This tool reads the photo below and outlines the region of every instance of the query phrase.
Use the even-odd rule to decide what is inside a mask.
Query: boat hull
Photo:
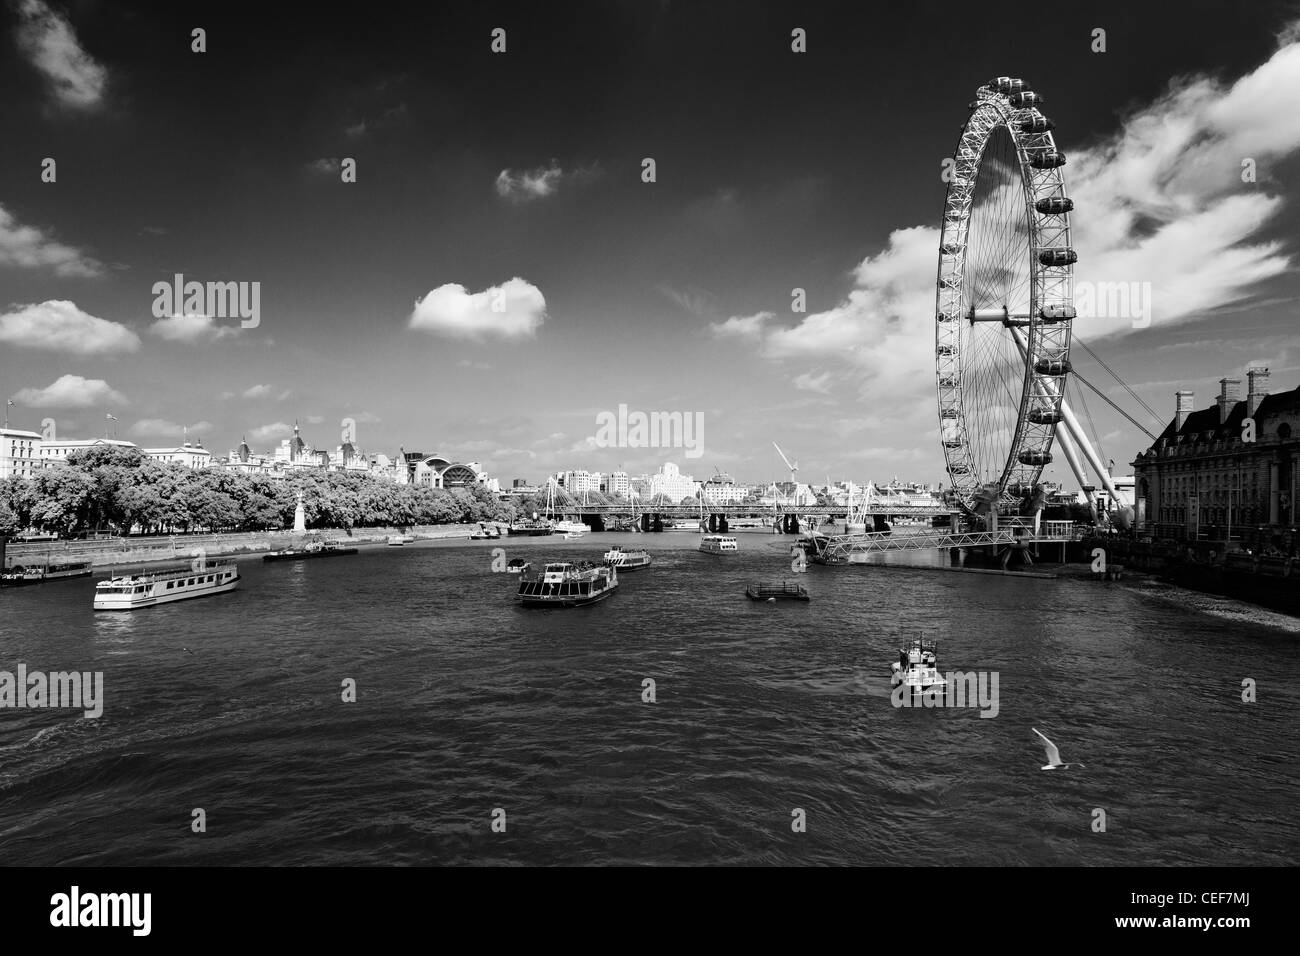
[[[588,595],[557,595],[553,596],[535,595],[521,595],[522,606],[531,608],[544,607],[555,607],[568,608],[585,606],[597,603],[605,599],[617,589],[617,584]]]
[[[66,572],[55,572],[35,575],[11,576],[0,579],[0,587],[18,587],[43,583],[50,581],[63,580],[91,576],[94,571],[90,568]]]
[[[289,554],[278,552],[274,552],[263,556],[263,562],[290,561],[307,560],[311,559],[333,557],[356,554],[360,551],[356,548],[343,548],[312,552],[297,552]]]
[[[213,586],[198,587],[179,589],[159,594],[149,592],[141,594],[96,594],[94,602],[94,611],[128,611],[155,605],[225,593],[234,590],[242,579],[237,574],[233,579]]]

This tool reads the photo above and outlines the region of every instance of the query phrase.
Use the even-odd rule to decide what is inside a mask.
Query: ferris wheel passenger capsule
[[[1039,260],[1044,266],[1053,267],[1062,267],[1074,264],[1078,259],[1077,254],[1072,248],[1061,247],[1045,249],[1039,253]]]
[[[1034,369],[1037,374],[1051,376],[1060,376],[1068,374],[1072,370],[1072,366],[1068,359],[1050,358],[1039,358],[1034,365]]]
[[[1040,319],[1046,323],[1050,323],[1073,320],[1077,315],[1077,310],[1072,306],[1060,304],[1050,304],[1042,307],[1039,313]]]
[[[1039,113],[1034,114],[1020,121],[1018,125],[1021,132],[1028,134],[1048,132],[1054,128],[1054,123],[1048,118]]]
[[[1008,99],[1012,106],[1023,108],[1039,106],[1045,102],[1044,97],[1040,94],[1030,90],[1025,89],[1017,92],[1010,93]]]
[[[1022,464],[1037,467],[1044,466],[1051,463],[1054,457],[1047,451],[1024,450],[1017,456],[1017,460]]]
[[[1051,215],[1059,215],[1067,213],[1073,210],[1074,206],[1072,199],[1065,197],[1048,197],[1037,201],[1034,206],[1040,214]]]
[[[1057,150],[1040,150],[1031,157],[1030,164],[1034,169],[1047,169],[1058,168],[1066,164],[1065,154]]]

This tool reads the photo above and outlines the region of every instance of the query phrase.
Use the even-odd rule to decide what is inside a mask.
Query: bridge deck
[[[899,535],[883,532],[831,536],[818,540],[816,557],[827,564],[847,563],[850,554],[858,554],[999,546],[1014,544],[1063,543],[1074,539],[1067,522],[1048,522],[1037,534],[1029,527],[1013,524],[990,531],[938,531],[927,533]]]

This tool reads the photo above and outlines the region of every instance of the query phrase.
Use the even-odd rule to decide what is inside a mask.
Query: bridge
[[[1079,537],[1071,521],[1043,521],[1036,530],[1031,519],[1011,519],[990,530],[971,530],[937,531],[902,535],[877,532],[828,536],[814,536],[811,540],[812,559],[822,564],[835,565],[865,562],[869,554],[929,550],[963,551],[975,548],[1006,548],[1008,557],[1011,549],[1022,549],[1032,544],[1069,542]]]
[[[608,522],[637,524],[643,531],[662,531],[665,521],[698,519],[711,532],[728,533],[730,522],[740,519],[761,519],[763,524],[778,527],[786,533],[799,533],[802,527],[823,523],[819,519],[848,518],[851,512],[854,519],[884,529],[883,522],[911,519],[932,522],[937,518],[950,518],[958,511],[937,501],[931,506],[877,506],[865,509],[851,509],[842,505],[817,505],[799,506],[784,504],[778,507],[756,503],[706,504],[657,504],[633,502],[621,502],[597,504],[574,504],[556,508],[556,514],[578,517],[596,530],[603,530]]]
[[[776,507],[754,503],[710,504],[663,504],[624,502],[602,504],[574,504],[556,508],[557,513],[589,515],[616,515],[637,516],[647,513],[676,518],[698,517],[702,514],[732,517],[771,517],[782,514],[795,514],[802,516],[846,517],[851,510],[845,505],[783,505]],[[957,514],[959,510],[937,502],[933,506],[877,505],[865,509],[854,509],[854,513],[868,516],[933,517]]]

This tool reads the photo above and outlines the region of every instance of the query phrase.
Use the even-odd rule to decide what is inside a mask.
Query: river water
[[[295,564],[244,560],[237,592],[120,614],[92,612],[92,579],[0,591],[0,669],[103,671],[105,708],[97,720],[71,710],[0,709],[0,864],[566,864],[633,863],[788,864],[1293,864],[1300,845],[1294,802],[1300,780],[1300,695],[1288,677],[1300,671],[1300,621],[1231,602],[1139,582],[1021,579],[903,567],[817,567],[800,576],[812,603],[753,603],[743,595],[746,583],[789,578],[789,538],[742,533],[737,556],[700,555],[695,533],[414,544]],[[620,576],[621,588],[602,604],[574,610],[524,610],[513,597],[518,578],[492,571],[493,548],[532,559],[595,559],[612,542],[650,547],[654,566]],[[938,638],[941,670],[998,672],[998,711],[894,708],[887,678],[901,641],[920,632]],[[1038,727],[1080,768],[1043,773],[1044,750],[1030,728]],[[1243,678],[1257,681],[1257,702],[1241,702]],[[344,679],[356,681],[356,702],[342,701]],[[207,832],[193,833],[194,809],[203,809]],[[643,702],[644,680],[654,680],[655,702]]]

